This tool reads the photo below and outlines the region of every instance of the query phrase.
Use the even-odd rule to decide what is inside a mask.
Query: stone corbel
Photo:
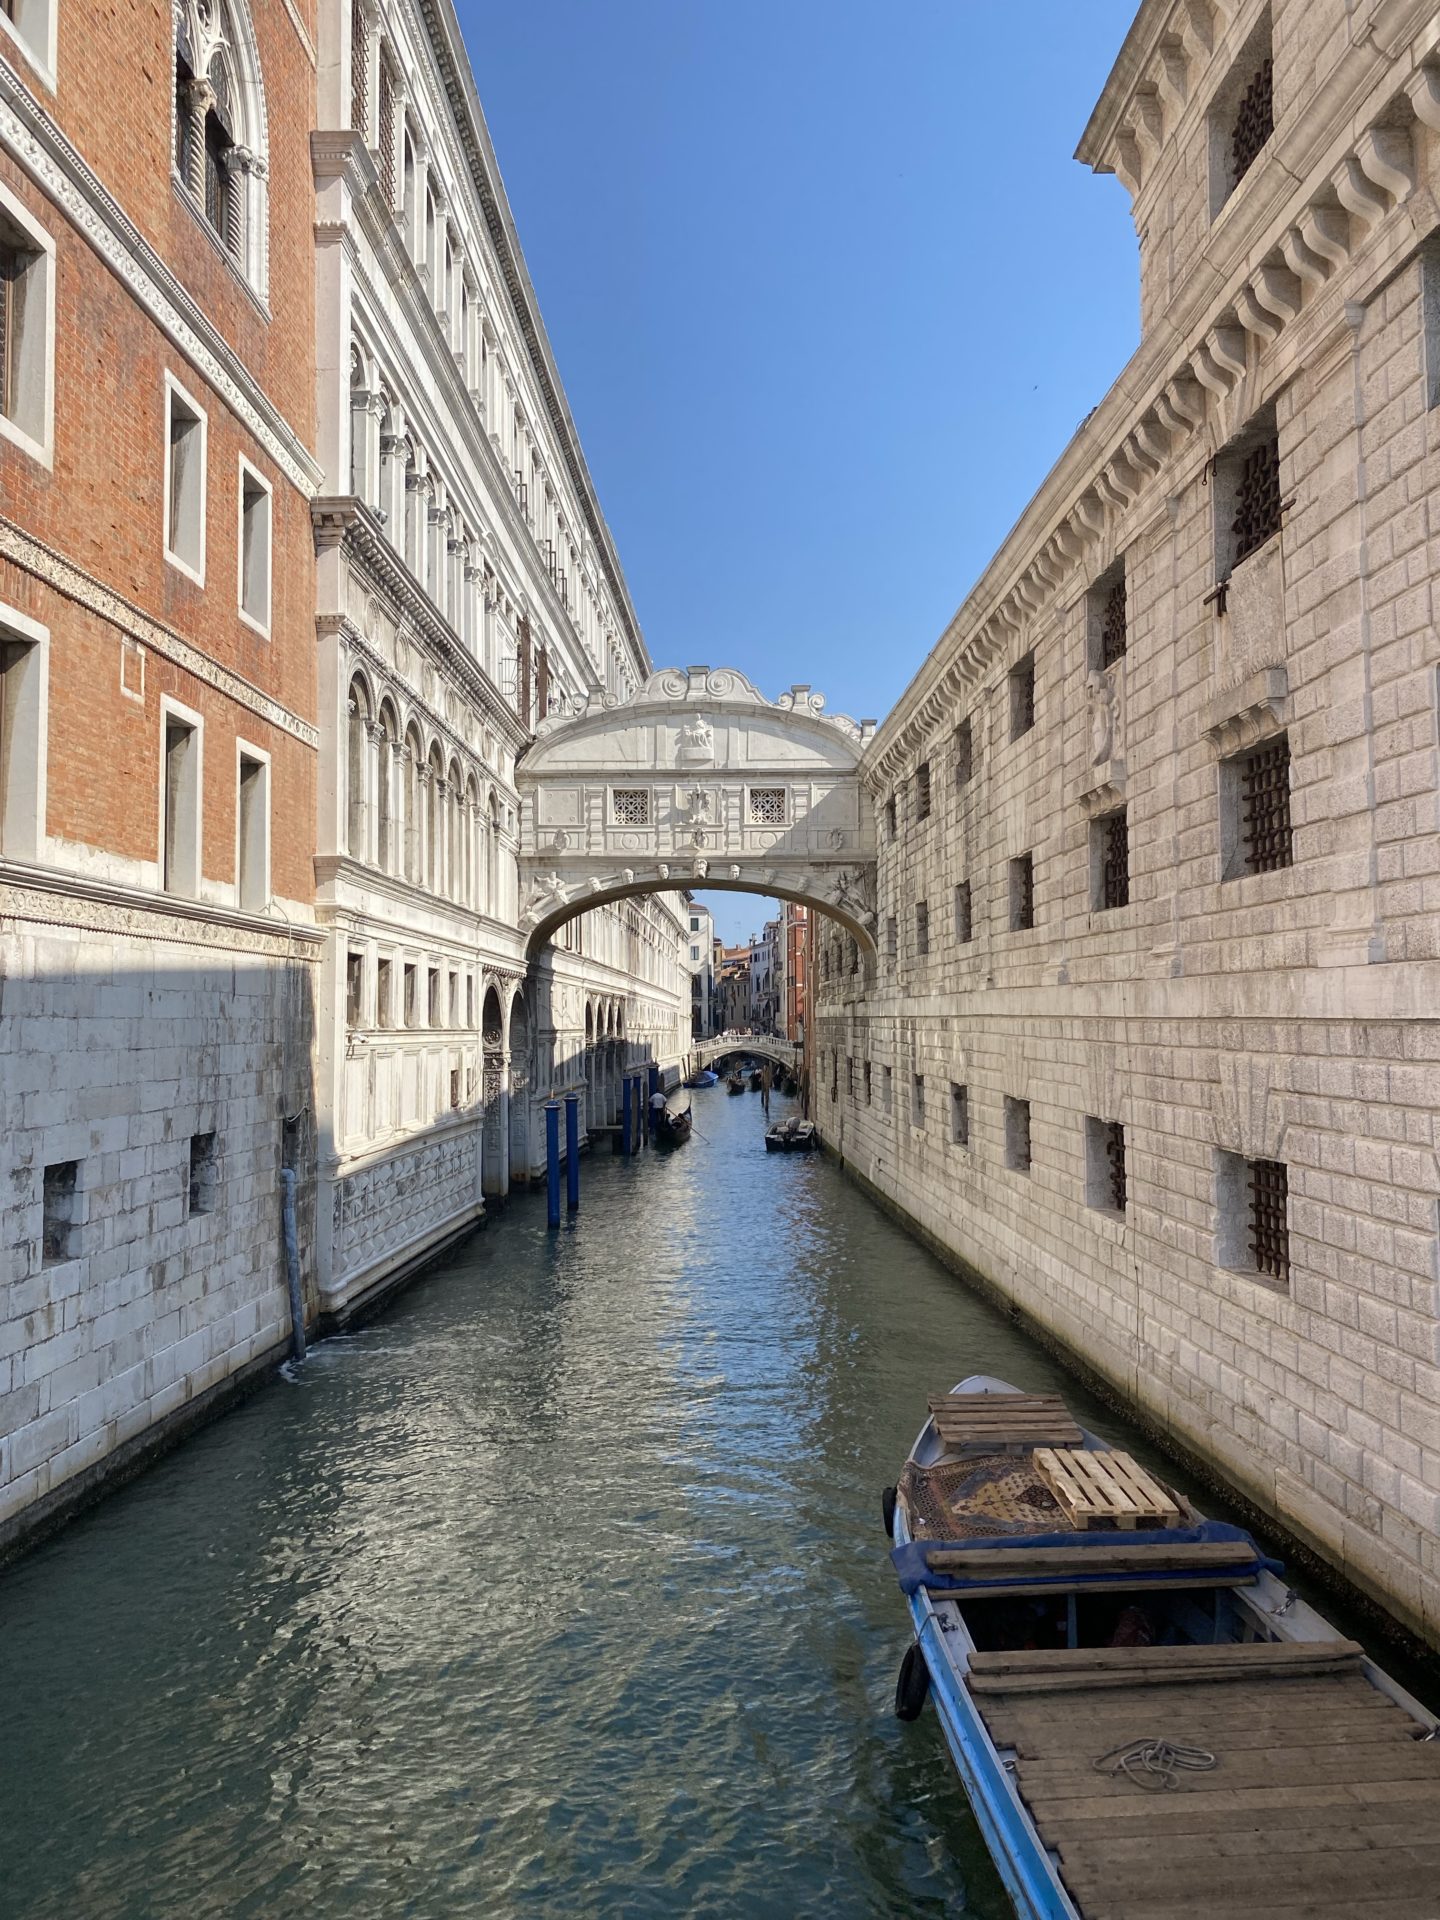
[[[1331,177],[1331,183],[1342,206],[1354,216],[1367,224],[1375,224],[1386,213],[1386,196],[1364,174],[1357,159],[1351,156],[1343,161]]]
[[[1172,39],[1160,45],[1156,82],[1161,99],[1169,105],[1172,115],[1178,117],[1184,106],[1188,90],[1188,64],[1181,41]]]
[[[1357,143],[1356,156],[1363,173],[1397,204],[1407,198],[1415,185],[1413,145],[1409,133],[1397,127],[1376,127],[1365,130]]]
[[[1289,271],[1268,262],[1256,270],[1251,280],[1251,288],[1258,305],[1276,317],[1283,327],[1299,315],[1301,303],[1299,283]]]
[[[1170,381],[1157,399],[1156,406],[1157,417],[1176,435],[1184,437],[1204,422],[1206,410],[1204,391],[1196,380],[1186,372]]]
[[[1339,208],[1328,206],[1312,206],[1302,213],[1297,224],[1301,238],[1310,251],[1329,264],[1331,269],[1343,267],[1348,261],[1350,252],[1348,215]]]
[[[1440,71],[1432,67],[1422,65],[1407,83],[1405,90],[1418,119],[1433,131],[1440,131]]]
[[[1142,164],[1148,164],[1162,148],[1164,141],[1164,116],[1160,100],[1154,91],[1136,93],[1132,100],[1135,130],[1141,144]]]
[[[1280,248],[1287,265],[1302,286],[1318,287],[1323,284],[1331,270],[1330,263],[1312,251],[1297,228],[1291,228],[1281,237]]]
[[[1126,795],[1127,768],[1122,760],[1111,760],[1088,768],[1075,792],[1074,798],[1090,819],[1111,812],[1124,804]]]
[[[1183,48],[1190,58],[1203,62],[1209,55],[1213,42],[1211,9],[1207,0],[1182,0],[1174,21]]]
[[[1143,459],[1156,471],[1160,471],[1170,455],[1168,431],[1158,421],[1158,411],[1155,421],[1147,416],[1138,423],[1130,441]]]
[[[1228,758],[1283,731],[1289,719],[1288,672],[1282,665],[1259,668],[1235,686],[1223,690],[1207,701],[1202,711],[1202,731],[1220,759]]]
[[[1076,501],[1073,511],[1074,517],[1091,538],[1097,538],[1103,534],[1105,523],[1104,504],[1095,493],[1088,491]]]
[[[1264,310],[1257,300],[1251,285],[1246,284],[1239,289],[1235,302],[1236,311],[1243,327],[1260,341],[1262,346],[1268,344],[1279,336],[1280,324],[1276,318]]]
[[[1244,334],[1240,328],[1223,324],[1212,329],[1204,343],[1204,350],[1212,363],[1231,387],[1244,377],[1247,369]]]
[[[1140,190],[1141,182],[1141,153],[1138,141],[1129,127],[1123,127],[1116,135],[1113,146],[1111,162],[1114,172],[1133,200]]]

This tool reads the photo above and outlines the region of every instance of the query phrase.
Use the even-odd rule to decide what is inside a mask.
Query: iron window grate
[[[1126,1211],[1128,1193],[1124,1125],[1117,1121],[1103,1124],[1103,1144],[1105,1159],[1105,1167],[1110,1205],[1116,1212]]]
[[[931,809],[931,770],[928,760],[917,767],[915,779],[916,785],[916,820],[923,820],[929,816]]]
[[[1238,565],[1280,530],[1282,509],[1278,438],[1271,436],[1246,454],[1241,463],[1236,494],[1236,507],[1231,529],[1235,544],[1233,565]]]
[[[921,956],[929,953],[929,935],[928,902],[923,901],[916,903],[916,931],[917,951]]]
[[[393,209],[396,200],[395,121],[395,91],[394,82],[388,62],[382,57],[379,67],[378,117],[378,133],[382,180],[387,205]]]
[[[1110,588],[1103,605],[1100,641],[1100,665],[1103,670],[1113,665],[1125,655],[1127,643],[1127,623],[1126,584],[1123,573]]]
[[[368,133],[369,77],[369,52],[366,14],[361,4],[352,5],[351,20],[352,47],[351,70],[351,128],[363,135]]]
[[[1032,854],[1026,853],[1011,862],[1012,890],[1012,931],[1032,930],[1035,924],[1034,903],[1034,871]]]
[[[1258,1159],[1250,1164],[1250,1245],[1257,1270],[1283,1283],[1288,1283],[1290,1269],[1287,1220],[1288,1180],[1286,1165]]]
[[[1104,910],[1123,908],[1129,904],[1129,859],[1127,814],[1123,809],[1102,820],[1101,903]]]
[[[952,1130],[954,1142],[963,1146],[969,1145],[968,1085],[952,1083],[951,1090],[952,1116]]]
[[[956,776],[956,787],[961,788],[968,784],[973,776],[973,733],[971,721],[968,717],[960,723],[955,732]]]
[[[973,938],[973,915],[971,883],[968,879],[957,884],[955,891],[955,915],[957,940],[962,943],[968,943]]]
[[[1015,666],[1010,675],[1011,699],[1011,736],[1013,740],[1033,729],[1035,722],[1035,665],[1033,655],[1028,655]]]
[[[1231,157],[1234,182],[1238,185],[1264,147],[1274,130],[1273,81],[1273,60],[1266,56],[1240,98],[1231,134]]]
[[[1286,735],[1255,750],[1244,762],[1242,777],[1242,819],[1247,865],[1251,872],[1273,871],[1291,866],[1293,859],[1293,840],[1290,809],[1290,752]]]

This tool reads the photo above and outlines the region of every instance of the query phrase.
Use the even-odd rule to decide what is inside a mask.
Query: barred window
[[[897,814],[896,801],[893,795],[885,802],[885,820],[887,840],[894,842],[897,832]]]
[[[973,937],[972,883],[967,879],[957,883],[955,890],[955,929],[957,941],[967,944]]]
[[[1125,656],[1128,638],[1126,570],[1122,557],[1098,579],[1088,595],[1087,620],[1089,639],[1089,663],[1092,669],[1105,671]]]
[[[882,1087],[883,1109],[887,1116],[892,1112],[893,1104],[893,1069],[888,1064],[882,1068]]]
[[[350,123],[353,130],[368,138],[369,118],[369,46],[368,23],[363,0],[353,0],[351,11],[351,108]]]
[[[1010,903],[1010,929],[1014,931],[1031,930],[1035,924],[1034,877],[1033,854],[1026,852],[1009,861]]]
[[[898,957],[898,926],[896,917],[888,916],[886,922],[886,949],[887,957],[893,961]]]
[[[955,779],[957,788],[964,788],[973,778],[973,730],[971,718],[967,717],[956,728],[954,738],[955,760]]]
[[[915,1074],[912,1079],[911,1124],[918,1128],[923,1128],[925,1123],[925,1083],[923,1075]]]
[[[1090,1206],[1106,1211],[1124,1213],[1128,1199],[1125,1131],[1122,1123],[1086,1115],[1085,1124],[1086,1171],[1086,1199]]]
[[[1256,1270],[1284,1283],[1288,1283],[1289,1273],[1288,1218],[1288,1174],[1285,1164],[1267,1160],[1257,1160],[1250,1163],[1250,1246]]]
[[[1129,875],[1128,819],[1126,809],[1122,808],[1094,821],[1091,828],[1092,844],[1092,909],[1099,911],[1113,910],[1127,906],[1130,898]]]
[[[853,1101],[855,1094],[855,1064],[853,1056],[846,1056],[846,1085],[847,1099]]]
[[[1240,457],[1235,485],[1235,508],[1231,526],[1233,564],[1238,565],[1275,535],[1282,525],[1279,438],[1272,434]]]
[[[1221,800],[1222,878],[1228,880],[1250,874],[1279,870],[1293,865],[1293,838],[1290,803],[1290,753],[1287,735],[1283,734],[1221,764]]]
[[[69,1161],[46,1166],[43,1171],[42,1188],[42,1265],[47,1266],[63,1263],[76,1256],[78,1249],[78,1161]]]
[[[931,773],[930,764],[927,760],[917,767],[915,776],[916,820],[923,820],[929,816],[931,809]]]
[[[952,1143],[964,1146],[969,1146],[968,1084],[950,1083],[951,1135]]]
[[[379,62],[378,83],[378,142],[382,187],[387,204],[393,211],[397,202],[396,156],[395,83],[388,58],[382,54]]]
[[[872,1064],[868,1059],[863,1064],[863,1087],[864,1103],[868,1106],[872,1104],[873,1081]]]
[[[1013,741],[1033,729],[1035,722],[1035,662],[1033,653],[1027,653],[1012,669],[1008,677],[1010,700],[1010,736]]]
[[[1029,1101],[1006,1095],[1004,1102],[1005,1163],[1011,1170],[1029,1173],[1032,1163],[1031,1136],[1031,1110]]]
[[[1274,127],[1273,82],[1273,60],[1267,55],[1240,96],[1231,130],[1230,145],[1230,168],[1232,187],[1244,177],[1273,133]]]
[[[785,822],[785,789],[781,787],[760,787],[749,789],[749,824],[759,826],[782,826]]]
[[[617,789],[612,790],[612,811],[615,824],[623,826],[645,826],[650,824],[650,792],[645,789]]]
[[[929,935],[928,902],[921,901],[916,903],[916,946],[917,954],[923,956],[929,953]]]

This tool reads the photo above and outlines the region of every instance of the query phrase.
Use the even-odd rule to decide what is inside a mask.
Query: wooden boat
[[[1327,1920],[1440,1913],[1440,1849],[1415,1845],[1440,1805],[1440,1721],[1284,1583],[1281,1568],[1240,1528],[1206,1519],[1127,1456],[1076,1425],[1059,1396],[1023,1394],[999,1379],[975,1375],[937,1399],[884,1509],[916,1636],[902,1667],[895,1710],[912,1719],[932,1694],[950,1752],[1020,1920],[1250,1919],[1271,1910]]]
[[[762,1071],[755,1069],[750,1072],[749,1079],[749,1090],[753,1092],[759,1092],[763,1090],[764,1083]]]
[[[810,1151],[815,1144],[815,1128],[812,1122],[793,1116],[777,1123],[767,1130],[765,1138],[767,1151]]]
[[[684,1083],[688,1089],[703,1089],[715,1086],[718,1082],[719,1076],[710,1069],[700,1068]]]
[[[728,1093],[733,1095],[743,1093],[744,1089],[744,1083],[742,1078],[737,1072],[727,1077],[725,1084]]]
[[[765,1142],[767,1152],[789,1151],[789,1133],[795,1123],[791,1120],[784,1120],[773,1125],[766,1131]]]
[[[678,1147],[690,1139],[693,1124],[691,1113],[688,1108],[681,1112],[666,1111],[655,1115],[652,1122],[652,1137],[655,1147],[669,1149]]]

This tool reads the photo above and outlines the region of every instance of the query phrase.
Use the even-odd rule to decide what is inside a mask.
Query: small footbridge
[[[768,701],[742,673],[696,666],[656,672],[628,699],[596,691],[580,709],[552,714],[538,724],[535,742],[518,763],[521,927],[532,957],[566,921],[606,901],[642,893],[698,888],[756,892],[802,902],[842,923],[868,954],[875,949],[875,822],[857,770],[874,724],[826,714],[823,696],[800,684]]]
[[[799,1049],[789,1042],[772,1037],[731,1036],[695,1042],[691,1050],[698,1065],[707,1068],[726,1058],[743,1057],[767,1060],[793,1073],[798,1070]]]

